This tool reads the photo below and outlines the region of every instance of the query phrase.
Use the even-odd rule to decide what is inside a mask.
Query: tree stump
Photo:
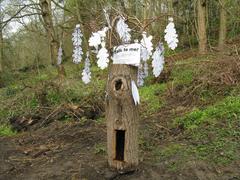
[[[133,80],[137,83],[137,67],[128,65],[112,64],[110,70],[107,86],[106,105],[107,131],[107,140],[108,162],[110,167],[120,170],[127,170],[135,168],[138,164],[138,118],[139,120],[138,106],[135,105],[132,95],[131,86],[131,81]]]

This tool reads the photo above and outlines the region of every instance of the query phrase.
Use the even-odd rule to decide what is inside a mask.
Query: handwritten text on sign
[[[135,44],[123,45],[121,45],[114,48],[113,57],[113,64],[126,64],[138,66],[140,63],[140,47],[141,45],[137,43],[133,43]]]

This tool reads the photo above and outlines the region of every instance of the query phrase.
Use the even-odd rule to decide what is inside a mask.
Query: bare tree
[[[27,1],[27,3],[23,3],[22,1],[15,1],[7,0],[9,1],[0,0],[0,74],[3,70],[3,58],[4,46],[3,31],[7,25],[13,21],[18,19],[19,20],[24,18],[25,17],[29,17],[34,15],[38,15],[39,13],[34,10],[35,6],[39,4],[32,0]],[[4,7],[3,4],[3,3],[5,3]]]

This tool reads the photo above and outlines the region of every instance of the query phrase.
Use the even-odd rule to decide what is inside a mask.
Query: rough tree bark
[[[207,51],[207,43],[206,26],[206,0],[197,0],[197,10],[198,14],[197,18],[198,26],[198,30],[199,46],[199,53],[201,54],[205,54]]]
[[[218,47],[221,51],[224,47],[227,33],[227,13],[225,7],[226,9],[226,0],[219,0],[220,6],[220,25],[219,34]]]
[[[52,18],[51,4],[51,0],[40,0],[40,5],[42,13],[42,15],[44,23],[44,27],[47,33],[47,35],[49,43],[50,58],[52,66],[53,65],[55,65],[57,61],[57,60],[58,42],[57,42],[54,30]]]
[[[107,87],[106,106],[107,130],[107,140],[108,158],[108,162],[111,168],[115,168],[119,170],[128,170],[133,168],[138,165],[138,138],[137,140],[138,132],[138,121],[139,117],[138,110],[138,106],[135,106],[132,96],[131,89],[131,80],[137,81],[137,67],[126,65],[111,65]]]

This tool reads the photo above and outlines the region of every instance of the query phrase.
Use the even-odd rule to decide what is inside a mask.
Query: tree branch
[[[25,4],[13,15],[8,19],[6,21],[0,22],[0,26],[1,24],[3,29],[11,20],[21,18],[28,16],[36,15],[40,13],[32,13],[19,16],[18,15],[27,7],[29,7],[33,5],[38,5],[35,3],[33,4]]]

